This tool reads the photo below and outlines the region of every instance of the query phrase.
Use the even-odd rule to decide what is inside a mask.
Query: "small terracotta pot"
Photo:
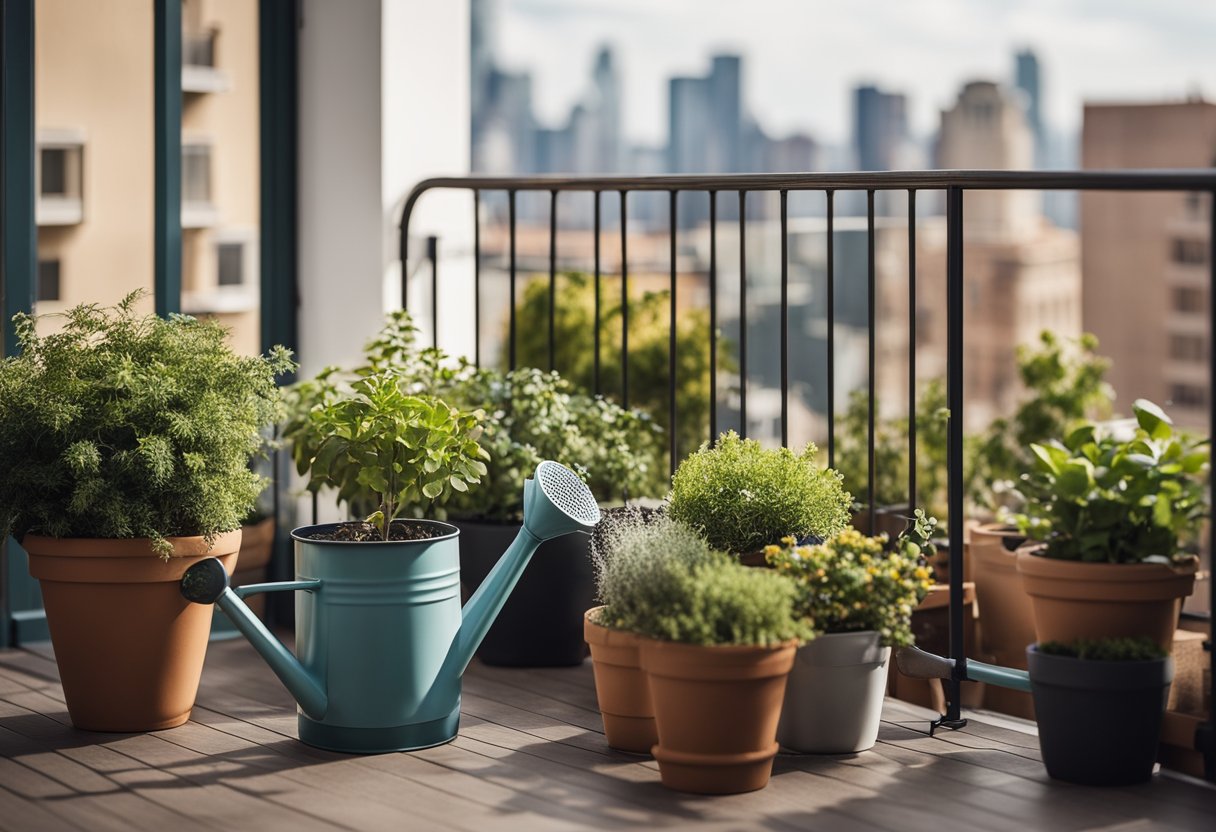
[[[168,563],[161,560],[147,539],[58,539],[27,535],[21,543],[29,555],[30,576],[39,579],[50,633],[71,720],[78,729],[109,732],[135,732],[170,728],[188,721],[196,694],[211,627],[212,607],[186,602],[177,583],[187,568],[206,557],[218,557],[229,572],[234,572],[242,536],[239,530],[219,535],[211,547],[200,537],[169,538],[174,550]]]
[[[584,619],[584,637],[590,647],[598,702],[602,716],[608,745],[615,749],[648,755],[657,740],[653,706],[646,676],[641,668],[639,650],[642,639],[634,633],[606,628],[596,622],[601,606],[586,611]]]
[[[268,581],[267,568],[271,556],[275,530],[275,521],[273,517],[269,517],[255,524],[242,526],[242,537],[239,555],[240,568],[232,577],[231,584],[236,587]],[[246,603],[259,618],[264,618],[266,597],[263,593],[247,597]]]
[[[1033,604],[1037,642],[1070,642],[1080,638],[1095,638],[1147,636],[1159,644],[1163,650],[1170,652],[1183,598],[1192,593],[1199,560],[1193,557],[1175,564],[1138,563],[1134,564],[1095,563],[1053,559],[1036,554],[1031,546],[1018,550],[1016,562],[1024,587]]]
[[[653,750],[664,786],[678,791],[708,794],[728,794],[759,790],[767,785],[778,746],[775,737],[788,677],[798,645],[794,642],[774,647],[734,646],[703,646],[645,639],[641,643],[642,666],[648,675],[655,711],[658,741]]]

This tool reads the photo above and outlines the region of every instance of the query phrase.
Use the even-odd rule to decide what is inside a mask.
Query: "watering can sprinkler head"
[[[523,525],[529,533],[542,541],[578,531],[589,533],[601,519],[600,509],[590,489],[572,470],[556,462],[545,460],[538,465],[534,477],[524,481]]]

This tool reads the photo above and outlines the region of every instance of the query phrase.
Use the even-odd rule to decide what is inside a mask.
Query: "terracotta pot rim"
[[[642,641],[665,649],[677,649],[690,652],[701,650],[721,651],[722,653],[743,654],[751,652],[777,652],[791,647],[795,648],[805,643],[802,639],[792,639],[772,645],[742,645],[738,644],[718,645],[704,645],[654,638],[643,635],[637,634]]]
[[[1018,571],[1029,576],[1041,576],[1070,580],[1092,580],[1097,579],[1110,582],[1138,582],[1146,580],[1168,580],[1192,576],[1198,572],[1199,558],[1193,555],[1168,563],[1121,563],[1095,562],[1050,558],[1039,554],[1034,550],[1024,547],[1015,552]],[[1071,575],[1080,572],[1089,573]]]
[[[149,557],[161,559],[161,555],[152,549],[152,541],[148,538],[59,538],[28,534],[21,540],[21,546],[31,557],[100,558],[140,558]],[[165,539],[174,547],[169,558],[194,558],[230,554],[239,551],[242,536],[241,528],[219,533],[209,546],[203,536],[169,536]]]

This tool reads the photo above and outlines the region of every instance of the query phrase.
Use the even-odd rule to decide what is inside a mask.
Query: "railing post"
[[[437,349],[439,345],[439,339],[438,290],[439,286],[438,275],[438,236],[431,235],[426,238],[427,258],[431,266],[431,310],[432,332],[432,346]]]
[[[179,311],[181,307],[182,236],[181,217],[182,43],[182,19],[181,0],[155,0],[154,7],[155,180],[154,299],[156,314],[163,316]]]
[[[1211,399],[1216,393],[1216,190],[1210,192],[1208,257],[1209,275],[1208,292],[1209,314],[1208,353],[1209,369],[1209,439],[1216,438],[1216,404]],[[1208,654],[1211,677],[1216,680],[1216,568],[1216,522],[1208,521],[1208,573],[1209,605],[1208,638],[1205,644]],[[1216,782],[1216,699],[1209,705],[1207,721],[1196,731],[1195,746],[1203,754],[1205,779]],[[1216,464],[1209,460],[1209,499],[1216,494]]]
[[[963,321],[964,301],[963,192],[960,187],[950,186],[947,192],[947,372],[948,424],[947,455],[948,479],[949,611],[949,644],[951,657],[954,661],[954,677],[947,681],[948,694],[947,713],[934,724],[952,728],[962,727],[967,723],[961,716],[961,680],[966,678],[963,582],[963,451],[964,352]]]

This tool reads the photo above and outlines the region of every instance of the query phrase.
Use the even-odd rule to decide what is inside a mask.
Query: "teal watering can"
[[[446,523],[420,520],[440,530],[440,536],[418,541],[342,542],[309,539],[310,535],[334,526],[307,527],[294,531],[296,580],[231,588],[223,565],[211,558],[192,566],[181,579],[181,592],[190,602],[218,605],[267,662],[297,701],[299,739],[310,745],[354,754],[424,749],[453,740],[458,732],[462,674],[538,546],[545,540],[578,531],[586,533],[600,521],[600,509],[588,488],[573,472],[556,462],[544,461],[524,486],[524,517],[521,531],[468,602],[461,609],[458,529]],[[241,600],[259,592],[296,590],[296,655],[291,654]]]

